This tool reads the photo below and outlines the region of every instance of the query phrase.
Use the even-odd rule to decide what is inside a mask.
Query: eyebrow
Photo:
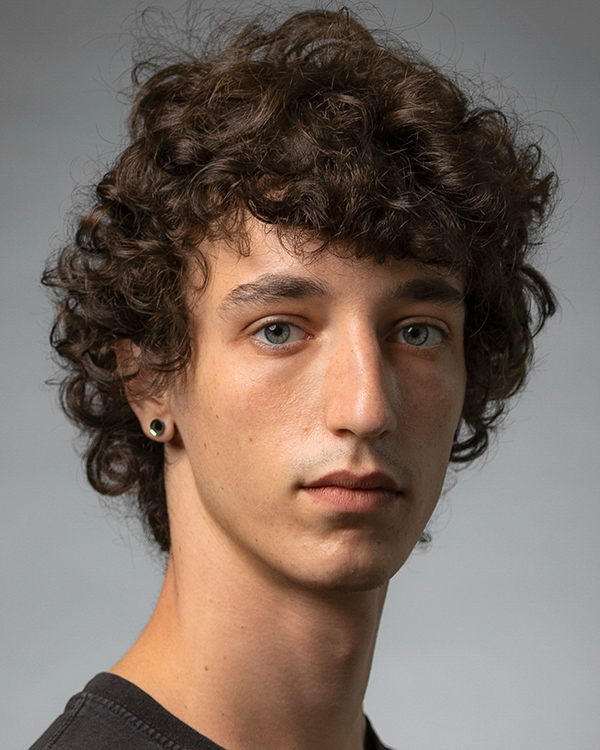
[[[266,304],[286,299],[295,299],[332,297],[326,284],[316,280],[297,276],[274,274],[264,274],[254,281],[239,285],[230,290],[218,307],[218,313],[222,316],[234,308]],[[464,307],[464,295],[453,285],[440,279],[413,279],[401,283],[389,296],[390,300],[396,301],[406,299],[411,301],[447,303]]]
[[[440,279],[418,278],[401,283],[397,288],[390,296],[392,300],[398,300],[407,299],[411,301],[422,302],[430,302],[445,303],[465,307],[465,300],[464,295],[460,290],[450,283]]]
[[[315,280],[302,277],[274,274],[264,274],[254,281],[242,284],[233,288],[225,297],[218,307],[218,311],[221,316],[232,308],[240,306],[248,306],[274,302],[284,299],[296,299],[322,297],[330,296],[330,292],[325,284]]]

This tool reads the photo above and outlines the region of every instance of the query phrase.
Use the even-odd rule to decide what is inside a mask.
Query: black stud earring
[[[165,424],[163,420],[156,418],[150,422],[149,429],[150,434],[154,437],[159,437],[164,433],[165,429]]]

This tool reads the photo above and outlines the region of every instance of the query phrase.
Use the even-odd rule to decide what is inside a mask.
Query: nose
[[[376,438],[394,431],[396,427],[399,402],[398,386],[392,372],[386,367],[379,342],[375,332],[366,330],[360,333],[354,331],[351,337],[344,336],[331,353],[325,380],[325,403],[326,425],[329,430],[337,434],[351,433],[361,438]]]

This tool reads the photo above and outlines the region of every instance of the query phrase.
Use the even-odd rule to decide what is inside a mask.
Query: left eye
[[[443,334],[441,330],[431,325],[422,323],[407,325],[398,331],[398,336],[402,342],[418,347],[427,347],[434,346],[442,342],[443,338]]]
[[[254,335],[262,341],[272,345],[279,345],[293,342],[302,339],[304,335],[303,331],[297,326],[283,322],[274,322],[259,329]]]

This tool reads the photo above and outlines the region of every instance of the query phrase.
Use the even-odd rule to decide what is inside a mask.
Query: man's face
[[[186,476],[186,503],[193,502],[198,534],[220,539],[220,548],[291,583],[337,590],[362,590],[382,585],[400,568],[417,542],[439,498],[463,404],[466,377],[463,348],[463,311],[460,280],[407,261],[374,262],[342,259],[326,251],[309,263],[283,249],[275,234],[256,222],[252,226],[250,254],[242,257],[224,243],[216,243],[207,251],[211,279],[195,305],[194,355],[188,378],[168,391],[164,398],[181,437],[167,446],[167,492],[174,496],[173,478]],[[187,523],[177,516],[172,525]]]

